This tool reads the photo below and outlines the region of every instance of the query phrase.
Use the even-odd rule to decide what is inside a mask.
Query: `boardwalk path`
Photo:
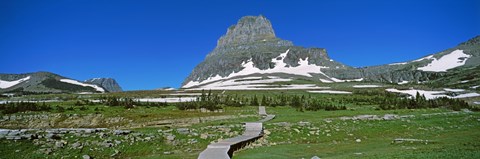
[[[250,143],[263,136],[263,122],[271,120],[276,116],[274,115],[268,115],[265,110],[265,106],[259,106],[259,113],[263,118],[262,120],[255,122],[249,122],[245,123],[245,131],[242,135],[215,143],[208,145],[207,149],[200,153],[198,159],[229,159],[233,156],[233,152],[240,149],[244,147]]]

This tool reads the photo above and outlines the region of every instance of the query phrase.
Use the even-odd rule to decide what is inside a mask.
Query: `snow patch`
[[[461,94],[454,97],[452,98],[464,98],[475,97],[480,96],[480,94],[476,93],[467,93],[465,94]]]
[[[330,80],[322,79],[320,77],[320,81],[324,83],[332,83],[334,82]]]
[[[27,77],[12,81],[8,81],[0,80],[0,88],[3,89],[9,88],[14,86],[25,81],[29,80],[30,78],[30,76],[27,76]]]
[[[183,97],[179,98],[143,98],[133,99],[140,102],[158,102],[165,103],[163,102],[170,103],[187,102],[188,102],[197,100],[196,99],[196,97]]]
[[[476,85],[478,86],[473,86],[469,88],[475,89],[480,87],[480,85]]]
[[[321,90],[319,91],[307,91],[310,93],[318,93],[333,94],[352,94],[352,92],[343,91],[329,90]]]
[[[444,88],[445,91],[452,92],[463,92],[466,90],[462,89],[454,89]]]
[[[402,62],[400,63],[392,63],[388,65],[404,65],[408,63],[409,62]]]
[[[104,92],[106,91],[102,88],[96,85],[91,84],[87,84],[79,82],[75,80],[69,79],[60,79],[61,83],[62,82],[73,84],[82,86],[87,87],[91,87],[95,89],[95,90],[100,92]]]
[[[425,66],[421,67],[418,68],[418,70],[434,72],[446,72],[447,70],[461,66],[463,66],[467,60],[467,59],[471,57],[471,55],[466,54],[461,50],[457,50],[445,55],[438,59],[434,58],[432,62]]]
[[[468,80],[463,80],[465,81],[460,81],[460,83],[466,83],[470,81]]]
[[[432,59],[433,57],[433,55],[429,55],[429,56],[415,60],[413,61],[415,62],[424,61],[422,60]]]
[[[362,78],[356,79],[352,79],[348,80],[347,78],[347,80],[343,80],[332,77],[330,79],[335,82],[359,82],[365,80]]]
[[[445,94],[446,92],[447,91],[454,92],[462,92],[465,90],[460,91],[460,89],[444,89],[445,91],[433,91],[417,90],[413,89],[407,90],[399,90],[391,88],[390,89],[386,89],[386,91],[391,92],[401,93],[405,94],[409,94],[411,97],[415,98],[417,91],[420,95],[424,95],[427,99],[432,99],[441,97],[454,98],[462,98],[475,97],[480,96],[480,94],[476,93],[470,93],[460,94],[456,96],[449,96]]]
[[[383,86],[375,85],[354,85],[353,88],[376,88],[381,87]]]
[[[281,54],[277,57],[270,60],[275,64],[274,68],[263,70],[255,67],[253,62],[251,59],[247,61],[242,63],[243,70],[237,72],[233,72],[226,77],[222,77],[219,75],[212,76],[205,80],[201,81],[190,81],[185,85],[181,88],[188,88],[208,83],[224,79],[228,79],[233,77],[250,75],[253,74],[264,74],[279,73],[283,73],[311,77],[313,76],[310,74],[322,74],[330,78],[326,75],[320,70],[323,68],[330,68],[323,66],[318,66],[314,64],[308,64],[308,57],[304,59],[299,59],[298,66],[294,67],[286,67],[289,65],[283,62],[283,61],[289,52],[289,48],[287,51]],[[364,79],[345,80],[333,79],[331,78],[334,81],[338,81],[342,82],[347,81],[360,81]]]
[[[397,83],[400,85],[401,85],[409,83],[409,81],[403,81],[401,82]]]
[[[432,99],[442,97],[450,97],[441,93],[446,93],[443,91],[431,91],[417,90],[413,89],[407,90],[401,90],[390,88],[385,90],[389,92],[399,93],[408,94],[414,98],[416,97],[417,91],[420,95],[424,95],[426,98],[427,99]]]

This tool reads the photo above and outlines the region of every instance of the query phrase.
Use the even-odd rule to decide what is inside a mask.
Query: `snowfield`
[[[463,66],[467,60],[467,59],[471,57],[471,55],[466,54],[461,50],[457,50],[445,55],[438,59],[432,57],[433,61],[427,65],[422,67],[419,67],[418,70],[434,72],[446,72],[447,70],[461,66]]]
[[[420,95],[424,95],[426,98],[427,99],[432,99],[442,97],[449,97],[446,95],[442,93],[446,93],[443,91],[431,91],[417,90],[413,89],[409,90],[399,90],[391,88],[392,89],[386,89],[386,91],[391,92],[399,93],[408,94],[414,98],[416,97],[417,91]]]
[[[276,90],[299,89],[327,89],[330,87],[319,87],[313,84],[299,84],[281,85],[271,84],[277,82],[285,82],[293,80],[291,79],[287,79],[281,78],[274,76],[268,76],[268,78],[254,77],[249,77],[234,79],[221,80],[204,85],[197,88],[192,88],[187,90],[245,90]]]
[[[407,94],[414,98],[415,98],[417,91],[420,95],[424,95],[427,99],[432,99],[441,97],[454,98],[464,98],[475,97],[480,96],[480,94],[476,93],[470,93],[460,94],[456,96],[449,96],[444,93],[451,92],[456,92],[456,93],[460,92],[464,92],[466,90],[458,89],[447,89],[449,88],[443,89],[446,91],[433,91],[417,90],[413,89],[407,90],[399,90],[391,88],[390,89],[386,89],[386,91],[391,92]]]
[[[452,92],[463,92],[466,90],[462,89],[454,89],[444,88],[445,91]]]
[[[106,91],[102,88],[96,85],[91,84],[87,84],[79,82],[75,80],[69,79],[60,79],[61,83],[62,82],[73,84],[82,86],[87,87],[91,87],[95,89],[95,90],[100,92],[104,92]]]
[[[333,94],[352,94],[352,92],[343,91],[329,90],[321,90],[319,91],[307,91],[310,93],[318,93]]]
[[[28,77],[23,78],[13,81],[6,81],[0,80],[0,88],[3,89],[9,88],[14,86],[25,81],[29,80],[30,78],[30,76],[26,76]]]
[[[242,65],[243,69],[238,72],[233,72],[226,77],[222,77],[218,74],[203,81],[191,81],[186,84],[181,88],[188,88],[209,83],[220,80],[224,80],[229,79],[234,77],[243,76],[254,74],[261,74],[282,73],[296,75],[310,77],[312,77],[311,73],[316,74],[321,74],[331,79],[326,81],[339,82],[360,81],[364,79],[343,80],[335,79],[336,78],[331,78],[324,74],[321,70],[323,68],[330,68],[325,66],[318,66],[314,64],[308,64],[308,58],[300,59],[298,63],[299,65],[295,67],[290,66],[283,61],[289,52],[289,48],[287,51],[281,54],[277,57],[270,60],[275,64],[274,68],[269,69],[265,70],[261,70],[255,67],[251,59],[246,62],[243,62]]]

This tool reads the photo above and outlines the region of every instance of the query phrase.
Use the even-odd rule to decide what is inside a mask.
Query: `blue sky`
[[[366,0],[281,1],[245,0],[219,1],[195,1],[177,0],[173,1],[71,0],[1,0],[0,5],[0,73],[21,73],[41,71],[49,71],[68,77],[81,80],[97,77],[114,77],[125,90],[152,89],[166,86],[179,87],[181,83],[198,63],[215,47],[217,39],[226,32],[227,28],[243,16],[262,14],[271,20],[277,36],[283,39],[290,40],[296,45],[307,47],[317,47],[326,48],[330,57],[337,61],[356,67],[376,65],[411,60],[449,48],[480,34],[480,1],[476,0],[380,0],[376,1]]]

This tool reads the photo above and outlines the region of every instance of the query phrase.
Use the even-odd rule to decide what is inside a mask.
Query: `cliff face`
[[[84,81],[87,83],[95,84],[100,86],[104,88],[109,92],[119,92],[123,91],[119,84],[117,83],[115,79],[111,78],[95,78]]]

